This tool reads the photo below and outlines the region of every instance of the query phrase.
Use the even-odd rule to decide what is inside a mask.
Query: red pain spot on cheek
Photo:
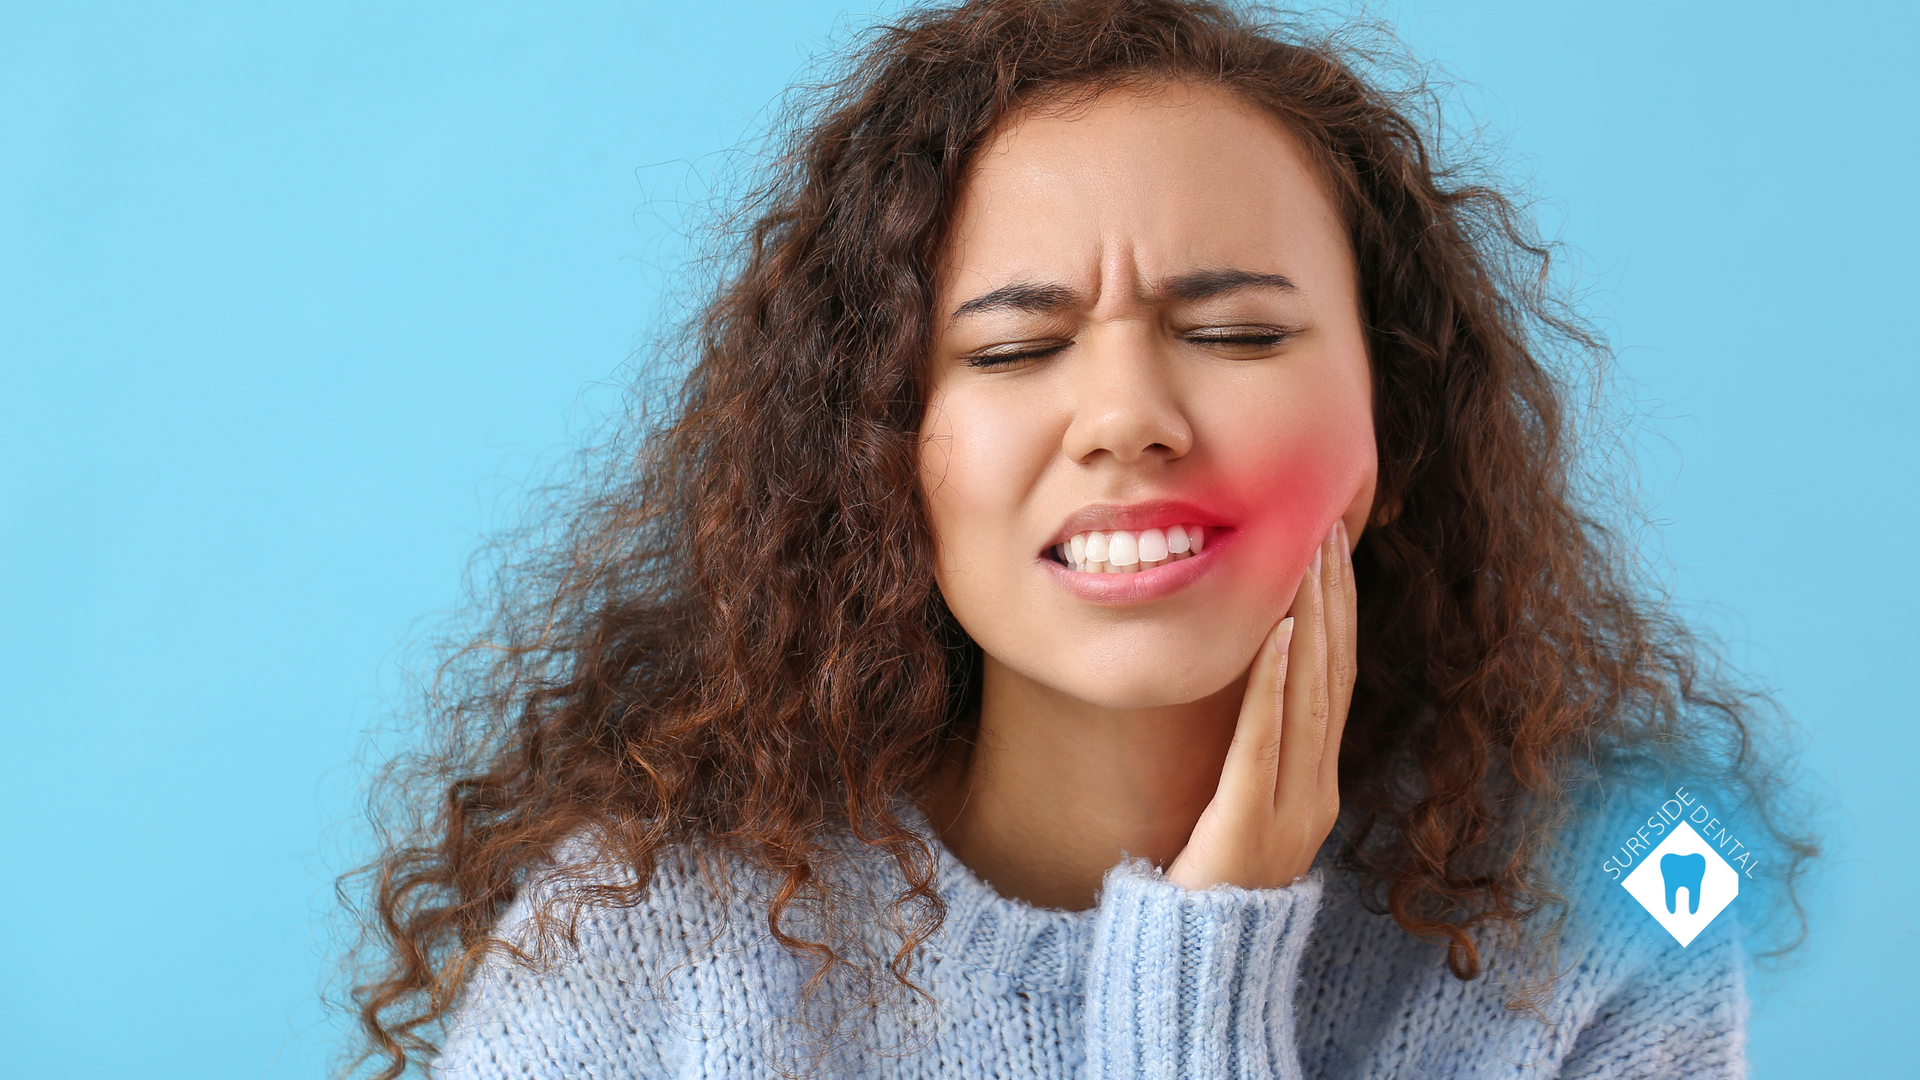
[[[1339,454],[1331,447],[1317,453],[1312,447],[1292,454],[1230,494],[1234,503],[1243,508],[1242,528],[1249,534],[1241,540],[1254,542],[1272,566],[1292,572],[1308,564],[1336,518],[1342,514],[1360,487],[1356,477],[1366,465],[1360,454]]]

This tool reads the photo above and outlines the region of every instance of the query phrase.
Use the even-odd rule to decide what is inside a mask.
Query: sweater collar
[[[1024,901],[1004,897],[961,862],[941,841],[918,806],[903,798],[898,817],[927,843],[938,859],[937,888],[946,906],[946,918],[929,947],[940,960],[998,974],[1026,989],[1038,991],[1076,991],[1082,986],[1082,965],[1092,939],[1094,910],[1075,912],[1037,907]]]

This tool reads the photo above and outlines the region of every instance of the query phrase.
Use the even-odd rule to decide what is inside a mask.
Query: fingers
[[[1293,608],[1296,623],[1284,694],[1284,720],[1282,726],[1281,767],[1274,804],[1317,790],[1327,736],[1331,689],[1328,676],[1326,596],[1327,543],[1320,544],[1297,593]]]
[[[1196,823],[1186,846],[1167,868],[1168,879],[1186,888],[1199,889],[1225,882],[1261,889],[1281,882],[1266,864],[1269,860],[1266,848],[1273,831],[1272,811],[1283,730],[1282,703],[1296,618],[1283,618],[1264,639],[1252,663],[1242,705],[1214,795]]]
[[[1344,524],[1335,522],[1298,587],[1287,617],[1272,629],[1254,658],[1236,727],[1214,796],[1201,815],[1187,844],[1166,870],[1170,880],[1187,888],[1205,888],[1223,881],[1252,889],[1286,886],[1308,873],[1339,813],[1338,750],[1354,686],[1357,599]]]
[[[1354,581],[1349,538],[1343,521],[1336,521],[1330,543],[1332,549],[1326,560],[1326,591],[1328,676],[1331,694],[1328,733],[1328,749],[1321,761],[1322,783],[1337,783],[1339,747],[1351,701],[1357,672],[1357,593]]]
[[[1263,642],[1253,662],[1234,735],[1222,770],[1219,793],[1244,805],[1269,805],[1278,777],[1282,732],[1282,694],[1286,679],[1295,619],[1291,617],[1282,619]]]
[[[1354,686],[1356,602],[1345,523],[1336,520],[1302,579],[1288,617],[1275,627],[1256,654],[1219,790],[1251,797],[1257,792],[1276,808],[1289,793],[1306,799],[1337,780],[1338,748]]]
[[[1336,522],[1316,551],[1286,617],[1268,634],[1252,663],[1235,730],[1213,799],[1203,812],[1185,848],[1168,867],[1168,879],[1191,889],[1227,882],[1250,888],[1280,887],[1299,880],[1310,868],[1338,814],[1338,749],[1352,693],[1355,664],[1356,597],[1344,526]]]

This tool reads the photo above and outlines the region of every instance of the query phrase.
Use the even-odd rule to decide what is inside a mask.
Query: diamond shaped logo
[[[1682,821],[1673,828],[1666,839],[1643,858],[1639,866],[1620,883],[1684,948],[1739,894],[1740,874],[1688,824]]]

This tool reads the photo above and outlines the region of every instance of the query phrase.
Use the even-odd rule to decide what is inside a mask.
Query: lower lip
[[[1063,588],[1082,600],[1105,605],[1120,605],[1150,601],[1166,597],[1183,589],[1211,570],[1217,560],[1217,554],[1235,538],[1237,530],[1210,530],[1207,545],[1200,554],[1143,571],[1131,573],[1090,573],[1075,571],[1049,557],[1043,556],[1038,560]]]

